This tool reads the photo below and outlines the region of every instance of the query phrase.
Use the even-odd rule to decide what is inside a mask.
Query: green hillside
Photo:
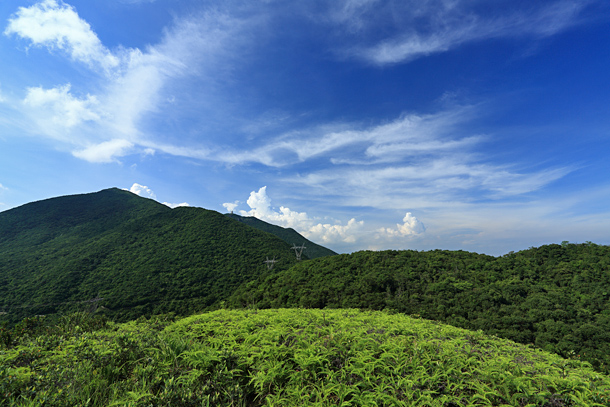
[[[28,315],[49,314],[68,310],[96,309],[123,320],[153,313],[174,312],[184,315],[211,307],[228,297],[242,282],[251,280],[267,270],[264,259],[276,257],[279,261],[275,267],[280,270],[296,262],[291,246],[277,237],[232,220],[216,212],[198,208],[171,208],[116,188],[96,193],[57,198],[33,203],[0,213],[0,311],[7,313],[0,316],[3,320],[15,322]]]
[[[174,322],[159,319],[134,321],[124,324],[102,324],[83,315],[67,317],[54,326],[36,326],[41,321],[33,320],[23,326],[28,332],[9,344],[0,343],[0,404],[4,406],[142,406],[249,406],[422,406],[456,407],[467,406],[608,406],[610,402],[610,378],[593,370],[577,358],[569,359],[506,340],[421,319],[381,312],[365,312],[351,309],[331,310],[278,309],[274,310],[221,310],[193,316]]]
[[[312,259],[321,257],[337,255],[337,253],[333,251],[308,240],[291,228],[285,228],[267,223],[254,217],[245,217],[231,213],[225,215],[231,218],[260,230],[276,235],[289,244],[298,246],[305,245],[306,247],[303,253],[302,258]]]
[[[62,245],[71,244],[76,241],[89,238],[112,229],[126,222],[159,213],[170,211],[168,207],[152,200],[139,197],[127,191],[114,188],[95,193],[58,197],[26,204],[0,213],[0,251],[28,252],[43,245],[51,247]]]
[[[390,309],[448,323],[460,327],[484,332],[538,347],[564,356],[579,355],[601,371],[610,372],[610,247],[586,243],[542,246],[497,258],[468,252],[439,250],[427,252],[403,251],[362,252],[319,259],[297,264],[288,270],[274,273],[242,286],[229,303],[237,308],[251,303],[260,308],[292,307]]]

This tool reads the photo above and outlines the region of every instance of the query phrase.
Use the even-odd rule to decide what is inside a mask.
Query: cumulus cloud
[[[152,199],[157,200],[156,194],[147,186],[142,185],[135,182],[129,189],[129,191],[139,196]],[[190,205],[186,202],[181,203],[177,203],[161,202],[165,205],[173,209],[179,207],[189,207]]]
[[[319,223],[310,227],[309,229],[302,232],[304,236],[313,241],[331,244],[339,242],[348,243],[356,243],[362,231],[364,225],[364,221],[358,221],[354,218],[351,218],[346,225],[337,224]]]
[[[311,222],[306,213],[304,212],[295,212],[286,207],[282,206],[276,212],[271,206],[271,201],[266,192],[266,186],[262,186],[258,191],[252,191],[246,202],[251,209],[248,211],[241,210],[240,213],[243,216],[253,216],[259,219],[267,221],[286,227],[298,229],[301,229],[303,224]]]
[[[157,200],[156,199],[156,195],[149,187],[136,183],[134,183],[129,189],[129,191],[139,196]]]
[[[223,203],[222,206],[228,211],[232,213],[239,205],[240,201],[236,200],[235,202],[231,203]]]
[[[114,139],[97,144],[88,146],[87,148],[73,151],[73,155],[78,158],[94,163],[105,163],[116,162],[118,157],[125,156],[133,148],[134,144],[126,140],[120,139]]]
[[[401,237],[414,235],[418,235],[424,233],[426,229],[423,223],[409,212],[407,212],[404,218],[402,224],[397,224],[395,228],[380,228],[378,231],[379,234],[388,236],[389,237]]]
[[[253,216],[257,218],[283,227],[292,228],[307,238],[313,241],[322,242],[329,244],[348,243],[354,243],[359,237],[364,222],[351,219],[344,226],[338,220],[333,223],[321,223],[317,219],[309,217],[306,212],[302,212],[294,211],[287,207],[282,206],[276,211],[271,205],[271,200],[267,194],[265,185],[257,191],[252,191],[247,201],[248,206],[252,209],[248,211],[241,210],[239,215],[246,216]]]
[[[93,67],[99,67],[107,71],[118,66],[120,61],[103,45],[88,23],[80,18],[75,9],[61,1],[51,0],[45,0],[29,7],[20,7],[13,17],[9,19],[9,23],[4,32],[5,36],[13,34],[30,41],[33,45],[47,47],[51,49],[57,49],[67,52],[73,60],[79,61]]]

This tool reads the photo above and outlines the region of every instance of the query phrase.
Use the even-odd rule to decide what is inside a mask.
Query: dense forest
[[[444,322],[467,329],[479,330],[567,356],[577,354],[601,371],[610,371],[610,247],[593,244],[570,244],[565,242],[495,257],[460,251],[400,251],[362,252],[319,259],[297,264],[288,270],[265,276],[242,286],[229,302],[234,307],[272,308],[289,307],[390,309],[407,314]]]
[[[242,216],[232,213],[225,215],[231,218],[260,230],[276,235],[286,242],[292,245],[300,246],[304,245],[306,248],[304,251],[304,257],[311,259],[335,255],[338,254],[331,250],[306,239],[292,228],[285,228],[270,224],[260,220],[255,217],[247,216]]]
[[[111,188],[97,193],[56,198],[30,204],[0,213],[0,312],[0,319],[14,323],[27,316],[82,310],[94,310],[105,313],[116,320],[129,320],[139,316],[173,312],[183,315],[217,307],[241,284],[267,271],[266,258],[277,259],[275,270],[286,269],[297,261],[291,245],[272,234],[259,230],[215,212],[199,208],[170,208],[151,200],[138,197],[126,191]]]

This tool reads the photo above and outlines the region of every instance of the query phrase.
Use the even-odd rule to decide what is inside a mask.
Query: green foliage
[[[189,317],[173,323],[166,318],[146,319],[117,325],[109,323],[103,328],[89,332],[73,329],[60,335],[54,333],[20,338],[13,348],[0,350],[0,404],[8,406],[42,405],[49,406],[300,406],[372,406],[608,406],[610,394],[610,377],[594,371],[586,364],[502,339],[433,322],[385,312],[368,312],[349,309],[337,310],[278,309],[274,310],[221,310]]]
[[[243,285],[227,303],[234,307],[278,308],[283,307],[390,309],[448,323],[455,326],[484,332],[528,344],[568,357],[573,353],[603,372],[610,372],[610,248],[589,243],[577,245],[565,243],[561,245],[548,245],[496,258],[469,252],[436,250],[428,252],[406,251],[363,252],[318,259],[297,264],[286,271],[280,271]]]
[[[308,240],[291,228],[285,228],[270,224],[254,217],[244,217],[232,213],[225,215],[231,218],[260,230],[273,234],[277,236],[289,244],[298,246],[305,244],[306,248],[303,254],[303,258],[312,259],[316,258],[336,255],[337,253],[333,251]]]
[[[291,246],[277,237],[253,228],[215,212],[197,208],[169,208],[154,201],[138,197],[126,191],[111,189],[92,194],[56,198],[30,204],[0,213],[0,312],[0,320],[14,324],[26,317],[83,311],[101,313],[115,320],[127,320],[143,316],[172,312],[187,316],[197,311],[216,308],[241,284],[268,272],[264,262],[267,257],[280,259],[275,269],[287,268],[296,262]]]

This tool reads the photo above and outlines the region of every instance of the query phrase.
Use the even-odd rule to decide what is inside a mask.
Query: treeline
[[[279,308],[285,307],[390,309],[472,330],[478,330],[557,353],[565,357],[576,356],[588,361],[599,371],[610,372],[610,247],[593,244],[564,244],[544,246],[496,257],[460,251],[402,251],[362,252],[313,260],[298,264],[286,271],[276,273],[243,285],[228,302],[236,307]]]

